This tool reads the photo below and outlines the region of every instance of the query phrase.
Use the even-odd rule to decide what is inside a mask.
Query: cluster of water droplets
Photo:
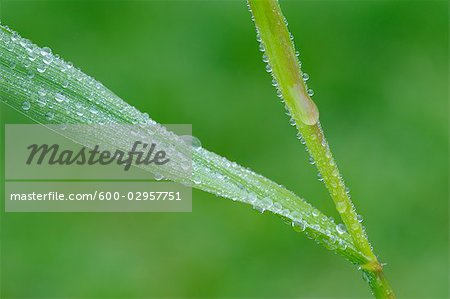
[[[194,181],[200,188],[218,195],[248,204],[252,205],[255,210],[261,213],[268,211],[282,216],[289,221],[294,230],[304,232],[307,236],[330,249],[331,250],[344,251],[350,246],[355,251],[347,233],[341,233],[340,227],[335,224],[333,219],[324,215],[305,201],[287,190],[282,186],[275,183],[241,166],[222,157],[216,155],[201,148],[198,152],[194,154],[193,165]],[[197,159],[197,155],[202,158]],[[206,158],[206,160],[198,161]]]
[[[91,132],[86,132],[83,140],[73,139],[84,145],[101,144],[106,147],[111,146],[129,150],[129,138],[148,138],[162,147],[171,158],[172,167],[156,172],[155,179],[165,177],[188,184],[190,179],[192,166],[191,151],[201,145],[195,137],[190,137],[191,142],[187,144],[178,136],[152,120],[147,113],[142,113],[132,106],[125,102],[93,78],[84,74],[71,63],[63,60],[48,47],[41,48],[31,42],[5,26],[0,26],[0,70],[2,74],[0,85],[1,101],[41,122],[49,124],[82,124],[99,125],[132,124],[133,128],[124,132],[107,131],[95,132],[95,125]],[[72,127],[70,133],[68,129],[64,134],[71,134],[75,139],[78,132]],[[58,128],[66,129],[67,125],[62,125]],[[88,125],[82,130],[89,130]]]
[[[315,149],[316,156],[314,158],[308,147],[305,147],[309,155],[309,163],[316,166],[318,171],[317,175],[318,181],[326,183],[331,196],[335,199],[336,210],[341,214],[350,214],[354,215],[355,219],[353,219],[350,229],[354,231],[361,231],[361,234],[365,235],[366,234],[364,226],[360,225],[362,221],[362,217],[356,214],[356,210],[351,200],[350,190],[345,185],[344,180],[339,171],[328,144],[323,133],[320,122],[318,122],[317,125],[318,130],[308,135],[309,141]],[[304,145],[306,141],[299,132],[298,137]],[[342,223],[338,232],[346,231],[345,227]]]
[[[119,115],[123,122],[142,123],[154,123],[150,119],[123,101],[99,82],[74,67],[72,63],[63,60],[48,47],[41,48],[31,42],[5,26],[0,26],[0,46],[7,51],[0,51],[0,65],[4,74],[3,90],[7,94],[22,98],[22,102],[14,107],[28,114],[45,114],[48,123],[91,123],[94,118],[98,124],[114,122]],[[1,101],[8,102],[8,96],[3,96]],[[15,105],[11,101],[10,105]]]

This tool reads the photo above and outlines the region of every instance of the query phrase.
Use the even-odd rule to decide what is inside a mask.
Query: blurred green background
[[[386,272],[399,298],[448,298],[449,221],[448,216],[448,1],[281,1],[282,7],[301,54],[304,70],[312,76],[309,85],[316,91],[314,98],[321,112],[321,121],[376,251],[386,265]],[[100,81],[124,99],[161,123],[189,123],[205,147],[281,183],[330,215],[336,217],[332,203],[321,183],[317,181],[315,169],[307,163],[307,155],[291,127],[264,68],[255,38],[255,32],[245,1],[9,1],[1,0],[1,21],[41,46],[48,45],[57,53]],[[1,298],[369,298],[370,293],[359,272],[346,261],[312,242],[272,215],[260,215],[250,207],[194,190],[193,213],[7,213],[1,212]],[[2,123],[27,123],[27,119],[2,105]]]

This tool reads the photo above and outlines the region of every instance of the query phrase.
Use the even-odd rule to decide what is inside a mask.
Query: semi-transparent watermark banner
[[[5,182],[6,196],[5,211],[10,212],[191,212],[191,189],[182,185],[168,182],[65,182]]]
[[[6,124],[5,132],[5,212],[16,212],[121,212],[186,212],[191,211],[191,193],[190,184],[192,172],[192,138],[190,125],[120,125],[116,124],[92,125],[27,125]]]

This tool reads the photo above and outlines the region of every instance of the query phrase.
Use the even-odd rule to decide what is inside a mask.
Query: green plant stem
[[[334,160],[319,123],[311,126],[299,123],[298,127],[303,136],[310,154],[313,158],[320,175],[328,190],[343,221],[357,248],[367,256],[371,262],[377,264],[377,259],[372,250],[362,225],[358,220],[358,216],[346,188],[337,166]],[[369,264],[364,267],[379,267],[376,265],[371,265]]]
[[[283,16],[277,0],[250,0],[248,1],[257,29],[258,39],[261,43],[261,48],[265,53],[265,59],[269,64],[269,70],[276,81],[278,89],[293,120],[306,145],[311,156],[314,160],[317,168],[355,245],[369,260],[360,266],[366,273],[374,295],[380,298],[394,298],[394,295],[382,271],[382,267],[372,250],[371,246],[351,200],[328,145],[319,122],[319,111],[308,93],[300,67],[300,63],[297,57],[292,39],[287,27],[287,22]]]
[[[373,293],[376,298],[385,298],[394,299],[395,295],[385,275],[381,268],[379,271],[371,271],[363,270],[363,276],[364,278],[368,283]]]

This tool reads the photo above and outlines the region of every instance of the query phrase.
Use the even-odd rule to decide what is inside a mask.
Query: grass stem
[[[311,98],[313,93],[307,88],[301,68],[301,64],[296,53],[292,35],[288,31],[287,22],[282,14],[281,9],[277,0],[248,0],[249,5],[256,27],[258,40],[261,44],[260,48],[264,53],[263,60],[268,62],[267,69],[272,75],[279,94],[282,98],[311,156],[314,160],[320,175],[334,202],[340,216],[357,249],[361,251],[369,260],[360,266],[369,279],[369,283],[375,296],[381,298],[394,298],[394,295],[382,271],[382,267],[374,253],[368,239],[337,166],[334,160],[319,121],[319,110]]]

